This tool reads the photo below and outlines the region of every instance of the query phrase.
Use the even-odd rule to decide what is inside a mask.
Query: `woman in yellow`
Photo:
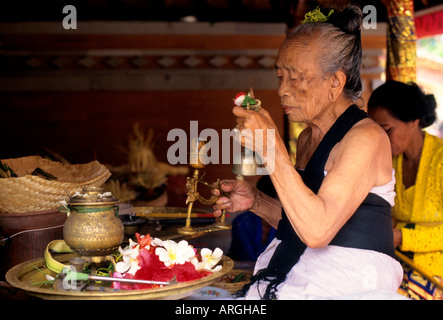
[[[388,134],[391,144],[396,182],[396,196],[392,214],[394,221],[394,246],[411,258],[414,264],[425,270],[441,283],[443,278],[443,140],[422,130],[433,123],[436,119],[436,103],[433,95],[426,95],[413,83],[407,84],[390,80],[375,90],[368,101],[368,113]],[[431,283],[408,267],[404,265],[405,273],[404,280],[400,290],[405,294],[414,299],[443,299],[443,293]]]

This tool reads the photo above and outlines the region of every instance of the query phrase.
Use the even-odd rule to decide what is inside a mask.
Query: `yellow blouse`
[[[439,276],[443,276],[443,140],[436,137],[425,132],[424,143],[415,184],[415,185],[405,189],[403,184],[402,165],[403,156],[401,155],[393,158],[393,166],[395,170],[396,180],[396,185],[395,189],[396,193],[395,204],[392,211],[393,218],[396,223],[396,228],[401,229],[402,233],[402,243],[399,250],[414,252],[414,263],[422,267],[432,274]]]

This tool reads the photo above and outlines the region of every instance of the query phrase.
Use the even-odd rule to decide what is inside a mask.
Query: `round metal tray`
[[[43,299],[52,300],[152,300],[170,300],[181,299],[191,295],[197,290],[210,284],[227,273],[233,268],[234,262],[229,257],[223,256],[221,261],[222,265],[221,270],[203,278],[191,281],[179,283],[158,288],[154,288],[141,290],[123,290],[112,292],[83,292],[54,290],[54,289],[33,284],[46,281],[45,273],[54,276],[56,275],[46,267],[44,258],[27,261],[17,265],[8,271],[6,275],[6,280],[12,285],[24,291],[30,295]],[[53,258],[62,263],[66,263],[77,254],[62,254]]]

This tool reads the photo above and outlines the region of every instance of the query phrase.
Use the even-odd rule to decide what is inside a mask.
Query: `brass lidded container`
[[[82,189],[82,193],[77,193],[70,197],[68,204],[70,212],[63,229],[64,240],[71,249],[80,255],[85,256],[105,256],[110,254],[116,250],[123,242],[124,234],[124,227],[121,221],[118,217],[118,207],[116,204],[120,201],[109,192],[103,192],[103,188],[91,187],[87,187]]]

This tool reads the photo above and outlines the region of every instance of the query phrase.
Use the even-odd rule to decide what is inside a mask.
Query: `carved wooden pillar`
[[[384,0],[383,3],[387,6],[388,20],[387,43],[387,55],[386,78],[403,82],[416,82],[416,32],[414,20],[414,4],[413,0]]]

